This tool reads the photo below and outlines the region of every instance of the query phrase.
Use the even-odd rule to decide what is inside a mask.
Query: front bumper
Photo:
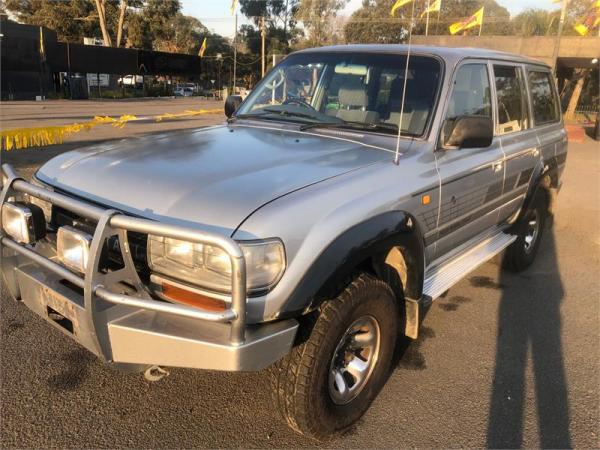
[[[227,237],[123,215],[115,211],[105,210],[32,185],[19,178],[10,167],[3,166],[8,179],[0,197],[0,206],[11,197],[17,198],[25,193],[75,211],[97,222],[91,246],[90,260],[84,276],[71,272],[57,262],[52,250],[39,243],[35,247],[18,244],[7,236],[0,235],[3,277],[10,291],[30,309],[108,363],[127,370],[142,370],[151,365],[158,365],[232,371],[260,370],[276,361],[289,352],[293,344],[298,325],[294,319],[252,326],[246,325],[245,265],[241,251],[235,242]],[[232,290],[229,309],[217,312],[164,302],[152,298],[138,277],[128,252],[127,231],[133,231],[165,235],[219,246],[229,253],[233,265]],[[99,260],[105,240],[118,235],[125,268],[108,273],[101,271]]]

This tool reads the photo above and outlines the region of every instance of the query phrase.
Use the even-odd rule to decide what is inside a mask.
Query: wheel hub
[[[526,253],[530,253],[535,245],[539,232],[539,223],[537,211],[533,210],[528,218],[524,240],[524,248]]]
[[[377,362],[380,348],[381,334],[379,325],[375,318],[369,315],[365,315],[354,321],[341,338],[334,352],[330,365],[328,385],[330,396],[334,403],[340,405],[346,404],[355,399],[367,383]]]

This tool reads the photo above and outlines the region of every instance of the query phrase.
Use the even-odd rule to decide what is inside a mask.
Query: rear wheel
[[[545,194],[538,192],[535,196],[529,208],[517,224],[515,228],[517,234],[517,238],[507,249],[504,260],[505,267],[512,271],[517,272],[523,271],[533,263],[539,247],[545,224],[547,213],[547,203]]]
[[[388,375],[397,336],[398,312],[393,292],[387,284],[367,274],[360,274],[335,298],[324,303],[313,318],[313,323],[304,329],[303,343],[295,347],[290,354],[271,368],[273,393],[280,412],[291,427],[297,431],[318,439],[324,439],[349,427],[364,414],[385,383]]]

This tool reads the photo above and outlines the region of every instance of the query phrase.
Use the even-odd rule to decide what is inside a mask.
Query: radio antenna
[[[405,68],[402,96],[397,138],[395,154],[394,162],[397,166],[399,163],[400,151],[399,153],[401,135],[405,100],[408,75],[408,68],[410,59],[411,47],[412,32],[414,17],[415,1],[413,1],[412,4],[410,23],[409,29],[408,45]]]

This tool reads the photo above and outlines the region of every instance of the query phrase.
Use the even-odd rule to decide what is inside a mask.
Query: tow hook
[[[159,381],[170,374],[170,372],[164,368],[156,365],[147,368],[144,373],[144,377],[147,381],[154,382]]]

